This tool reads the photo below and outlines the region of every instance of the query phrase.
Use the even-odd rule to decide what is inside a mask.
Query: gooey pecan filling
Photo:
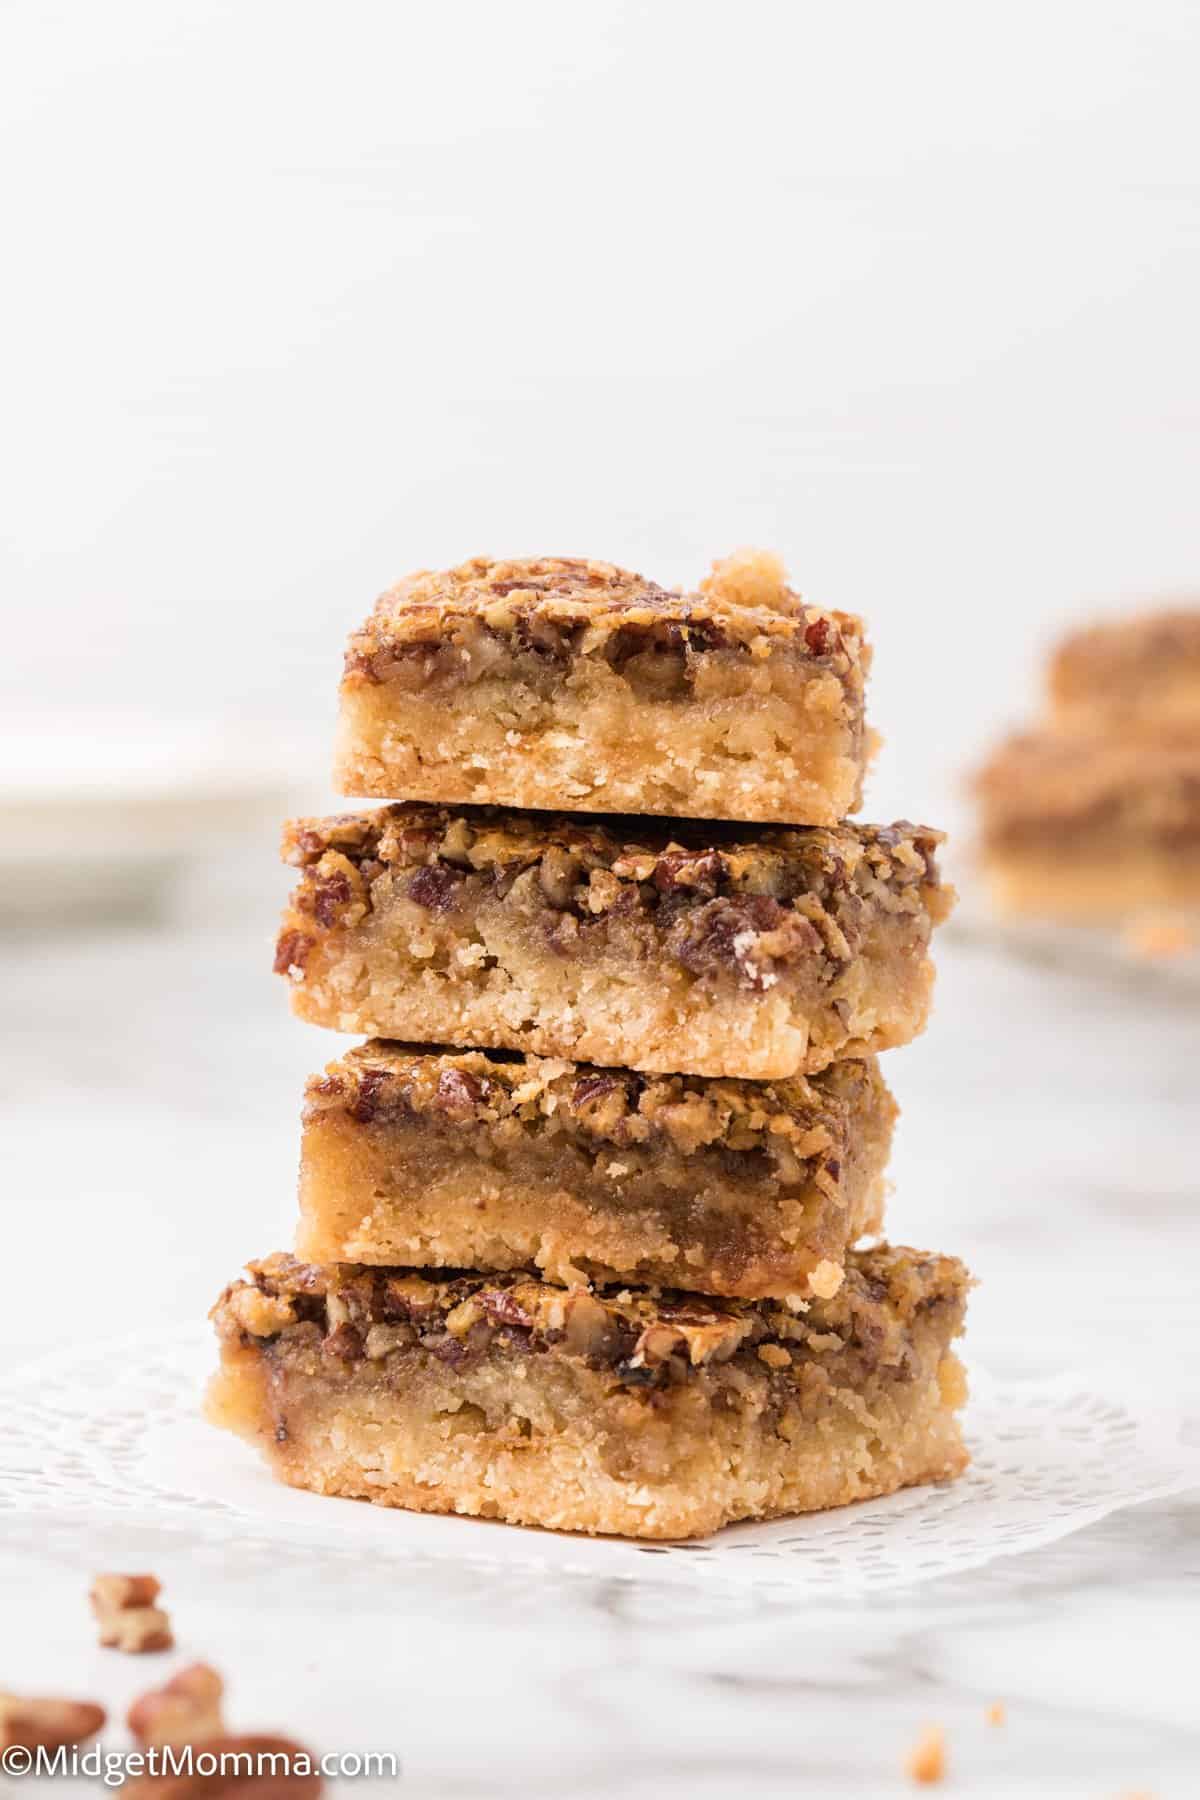
[[[751,657],[780,646],[859,691],[869,657],[859,618],[805,604],[791,590],[783,590],[784,605],[775,612],[731,603],[717,591],[684,594],[612,565],[580,559],[535,558],[500,562],[478,557],[446,572],[421,571],[381,596],[370,619],[352,636],[344,664],[348,680],[383,684],[406,663],[418,658],[432,678],[467,679],[474,662],[469,650],[482,640],[500,646],[512,656],[563,669],[577,656],[601,656],[617,673],[646,658],[674,660],[685,672],[698,658],[717,651]]]
[[[456,1367],[500,1350],[534,1354],[558,1351],[633,1386],[663,1386],[751,1351],[766,1368],[781,1371],[814,1357],[835,1356],[844,1370],[848,1358],[859,1377],[883,1365],[903,1372],[912,1361],[914,1324],[940,1310],[961,1307],[969,1284],[966,1272],[954,1259],[883,1247],[851,1258],[842,1288],[833,1298],[802,1303],[722,1301],[675,1291],[565,1289],[521,1273],[489,1277],[464,1272],[432,1280],[419,1272],[338,1265],[323,1268],[280,1254],[249,1265],[250,1281],[233,1284],[219,1299],[213,1315],[223,1335],[243,1341],[284,1341],[298,1332],[319,1336],[323,1354],[341,1363],[380,1362],[394,1354],[426,1353]]]
[[[569,815],[536,817],[489,807],[449,808],[412,801],[368,813],[292,821],[285,834],[284,859],[305,873],[291,904],[304,923],[290,919],[277,945],[277,972],[302,971],[318,930],[358,923],[373,907],[373,884],[386,873],[402,895],[435,918],[460,914],[490,896],[542,914],[547,946],[569,956],[582,937],[616,919],[641,920],[654,928],[666,956],[695,976],[730,973],[741,987],[761,991],[773,985],[780,968],[816,957],[836,970],[849,964],[874,911],[928,912],[935,920],[949,911],[951,892],[941,886],[935,855],[943,834],[902,820],[888,826],[846,825],[835,828],[768,828],[748,840],[737,826],[704,821],[605,820]]]
[[[852,1113],[886,1111],[892,1106],[875,1061],[847,1060],[814,1077],[761,1082],[676,1075],[654,1075],[502,1052],[420,1050],[376,1040],[355,1048],[308,1081],[305,1097],[306,1121],[337,1109],[361,1126],[420,1123],[427,1129],[477,1128],[511,1137],[511,1127],[543,1137],[570,1137],[594,1149],[668,1148],[679,1156],[722,1153],[737,1156],[768,1149],[777,1157],[825,1160],[844,1146]]]

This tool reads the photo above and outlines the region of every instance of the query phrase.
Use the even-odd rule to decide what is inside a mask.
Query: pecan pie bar
[[[637,1073],[501,1053],[416,1052],[377,1041],[350,1052],[308,1083],[305,1099],[297,1253],[308,1260],[501,1271],[538,1266],[554,1281],[660,1283],[749,1298],[837,1292],[848,1245],[880,1228],[886,1164],[896,1107],[874,1061],[842,1061],[818,1076],[762,1083]]]
[[[312,1022],[369,1036],[523,1051],[645,1070],[774,1080],[908,1041],[924,1026],[931,991],[930,932],[949,910],[952,894],[939,880],[934,856],[941,834],[911,825],[759,830],[685,821],[597,820],[412,804],[320,820],[296,820],[286,830],[284,856],[303,871],[277,942],[276,969],[289,977],[296,1013]]]
[[[1200,904],[1200,738],[1125,739],[1108,734],[1042,732],[1013,737],[999,748],[977,778],[983,867],[999,906],[1008,912],[1082,921],[1117,918],[1149,907]]]
[[[1115,726],[1126,732],[1189,730],[1200,735],[1200,606],[1172,608],[1090,627],[1065,638],[1051,659],[1049,682],[1052,705],[1059,723],[1094,731]]]
[[[260,1445],[277,1475],[291,1485],[423,1511],[468,1514],[560,1529],[651,1538],[703,1535],[728,1522],[821,1509],[956,1475],[967,1463],[955,1414],[965,1397],[965,1378],[950,1345],[962,1326],[968,1278],[959,1262],[903,1248],[855,1253],[837,1295],[797,1309],[774,1302],[714,1301],[694,1293],[561,1289],[524,1274],[436,1279],[411,1271],[305,1265],[285,1256],[270,1257],[225,1291],[214,1310],[223,1363],[210,1392],[209,1417]]]
[[[870,659],[860,619],[804,604],[787,586],[777,558],[748,552],[719,565],[699,593],[682,594],[605,563],[549,557],[504,562],[479,557],[447,572],[418,572],[384,595],[349,645],[343,681],[335,780],[341,792],[361,796],[832,825],[858,806],[870,744],[863,717],[864,682]]]

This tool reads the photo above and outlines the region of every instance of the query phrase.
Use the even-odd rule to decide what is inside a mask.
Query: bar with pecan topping
[[[663,1283],[746,1297],[836,1292],[848,1245],[881,1226],[885,1166],[896,1108],[873,1060],[839,1062],[819,1076],[764,1083],[665,1076],[498,1053],[421,1052],[375,1041],[348,1053],[306,1085],[300,1183],[301,1219],[296,1252],[307,1260],[503,1270],[537,1266],[552,1280]]]
[[[821,1509],[953,1476],[967,1464],[955,1413],[965,1398],[965,1378],[951,1347],[962,1326],[969,1277],[955,1259],[883,1246],[852,1257],[837,1295],[805,1305],[711,1299],[692,1293],[553,1287],[529,1275],[431,1277],[425,1273],[341,1265],[325,1268],[271,1256],[226,1290],[213,1310],[223,1359],[209,1396],[209,1416],[261,1447],[275,1473],[290,1485],[422,1511],[467,1514],[567,1530],[657,1539],[702,1535],[732,1521]]]
[[[284,857],[302,871],[277,943],[276,969],[290,979],[294,1009],[311,1022],[370,1036],[529,1052],[643,1070],[775,1080],[906,1042],[924,1027],[932,986],[929,934],[949,910],[953,893],[939,880],[935,853],[941,834],[912,825],[746,830],[713,823],[584,819],[412,803],[327,819],[294,821],[285,832]]]
[[[1118,919],[1149,907],[1200,905],[1200,737],[1162,735],[1156,742],[1110,734],[1041,730],[1014,736],[999,746],[975,781],[981,816],[981,861],[995,901],[1004,912],[1082,922]]]
[[[1179,731],[1200,737],[1200,605],[1178,605],[1085,627],[1064,639],[1054,650],[1049,667],[1050,698],[1056,722],[1065,727],[1103,735],[1115,729],[1129,735],[1158,735]]]
[[[860,804],[863,773],[872,747],[864,722],[864,686],[870,658],[859,618],[805,604],[787,585],[778,558],[744,552],[718,565],[699,593],[681,594],[606,563],[548,557],[503,562],[479,557],[446,572],[421,571],[385,594],[349,643],[343,680],[335,779],[341,792],[357,796],[832,825]]]

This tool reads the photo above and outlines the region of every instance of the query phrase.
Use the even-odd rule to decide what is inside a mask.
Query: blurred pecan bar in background
[[[950,1345],[962,1326],[969,1277],[954,1259],[887,1247],[853,1255],[838,1294],[797,1311],[774,1302],[714,1301],[693,1293],[599,1293],[551,1286],[527,1276],[432,1279],[413,1272],[305,1265],[280,1255],[250,1266],[251,1280],[234,1283],[213,1308],[223,1359],[208,1399],[210,1417],[259,1445],[279,1478],[295,1486],[424,1511],[461,1513],[562,1529],[656,1538],[705,1534],[727,1522],[824,1508],[955,1475],[967,1462],[956,1415],[966,1384]]]
[[[1052,655],[1049,672],[1050,698],[1057,723],[1090,730],[1113,728],[1126,732],[1167,733],[1184,730],[1200,738],[1200,606],[1175,608],[1088,627],[1065,638]]]
[[[999,747],[977,778],[983,868],[997,905],[1008,912],[1083,921],[1117,918],[1149,906],[1200,904],[1200,738],[1150,742],[1111,735],[1040,731],[1013,737]]]
[[[718,566],[698,594],[681,594],[602,562],[550,558],[504,561],[477,558],[447,572],[418,572],[384,595],[348,645],[334,779],[342,793],[359,796],[832,825],[859,805],[869,744],[862,711],[869,652],[856,617],[805,605],[786,585],[782,564],[763,553],[745,553]]]
[[[910,1040],[925,1024],[931,993],[930,933],[950,909],[952,891],[940,883],[934,856],[941,834],[911,825],[759,830],[685,821],[607,821],[408,804],[368,813],[295,821],[285,831],[284,858],[303,870],[277,943],[276,969],[291,980],[294,1009],[303,1019],[344,1031],[400,1040],[510,1049],[646,1070],[774,1080]]]
[[[848,1245],[881,1227],[885,1167],[897,1108],[873,1061],[841,1061],[819,1076],[764,1083],[640,1074],[560,1061],[468,1052],[423,1053],[378,1041],[349,1052],[306,1086],[297,1253],[307,1260],[504,1271],[539,1266],[551,1280],[658,1283],[750,1298],[837,1292]]]

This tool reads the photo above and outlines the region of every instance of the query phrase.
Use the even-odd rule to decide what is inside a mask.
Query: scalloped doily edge
[[[1009,1381],[974,1367],[966,1430],[977,1461],[959,1481],[797,1519],[735,1526],[709,1540],[667,1545],[576,1537],[452,1516],[392,1513],[278,1487],[249,1448],[223,1439],[198,1417],[199,1388],[215,1361],[207,1327],[191,1325],[53,1350],[0,1378],[0,1393],[17,1411],[0,1482],[0,1511],[8,1517],[96,1514],[217,1543],[231,1536],[332,1557],[371,1557],[388,1563],[431,1566],[447,1559],[483,1568],[564,1577],[630,1581],[714,1581],[744,1589],[772,1588],[835,1600],[947,1578],[1043,1547],[1131,1506],[1200,1488],[1200,1446],[1187,1443],[1184,1416],[1140,1411],[1116,1370]],[[112,1393],[112,1408],[82,1406],[72,1447],[63,1452],[69,1501],[55,1493],[53,1470],[21,1468],[21,1416],[36,1415],[65,1389],[69,1403]],[[1043,1501],[1022,1492],[1021,1468],[1010,1466],[1021,1442],[1049,1447],[1063,1458]],[[184,1476],[212,1488],[181,1493],[178,1480],[131,1481],[128,1467],[184,1447]],[[1130,1465],[1127,1480],[1093,1492],[1084,1479],[1088,1442],[1105,1444]],[[167,1413],[144,1414],[142,1432],[128,1405],[138,1381],[175,1384]],[[111,1491],[88,1489],[88,1466],[107,1467]],[[127,1389],[104,1377],[114,1366],[133,1370]],[[1063,1421],[1039,1439],[1033,1429],[1039,1417]],[[963,1530],[963,1514],[979,1512],[978,1531]],[[51,1428],[40,1443],[53,1465]],[[90,1433],[99,1440],[90,1450],[79,1443]],[[40,1477],[48,1492],[30,1499]],[[1100,1457],[1105,1473],[1111,1475],[1113,1458]],[[1080,1492],[1070,1492],[1073,1472],[1080,1477]]]

